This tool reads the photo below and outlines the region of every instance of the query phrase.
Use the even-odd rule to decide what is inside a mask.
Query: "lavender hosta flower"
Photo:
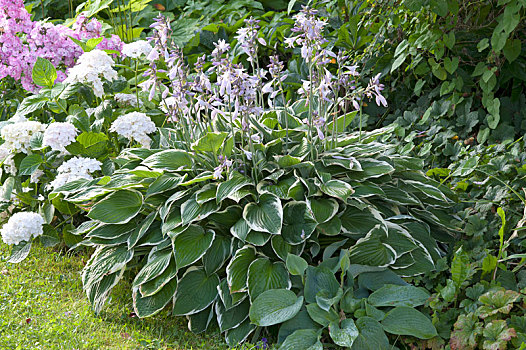
[[[75,141],[78,131],[74,125],[68,122],[56,122],[49,124],[44,133],[42,145],[45,147],[48,146],[53,150],[59,151],[63,153],[67,153],[65,147],[69,145]]]
[[[151,138],[147,135],[156,131],[157,130],[155,125],[145,113],[133,112],[118,117],[112,124],[109,130],[115,132],[129,140],[134,140],[140,143],[145,148],[150,148]]]
[[[253,153],[249,151],[245,150],[243,150],[244,153],[248,160],[252,160]]]
[[[312,122],[309,122],[309,119],[305,118],[303,121],[307,126],[311,126],[315,128],[317,132],[319,139],[321,140],[325,139],[324,129],[326,124],[326,119],[320,116],[319,116],[317,111],[313,111]]]
[[[323,128],[325,127],[326,122],[325,118],[322,117],[318,117],[313,120],[313,124],[317,131],[318,135],[318,136],[320,139],[321,140],[325,139],[325,136],[323,132]]]
[[[75,180],[81,179],[85,179],[89,180],[93,179],[92,174],[93,172],[101,170],[102,163],[95,159],[79,157],[73,157],[58,167],[57,172],[57,177],[49,185],[50,189],[55,189],[65,184]]]
[[[215,48],[212,52],[212,56],[215,58],[217,58],[221,56],[223,54],[230,50],[230,44],[228,43],[226,43],[226,41],[222,39],[221,39],[216,43],[214,43]]]
[[[254,134],[250,136],[252,141],[255,143],[261,143],[262,141],[262,139],[260,135],[258,134]]]
[[[257,48],[258,42],[263,45],[267,45],[263,38],[257,38],[259,26],[258,23],[260,22],[252,17],[244,20],[248,27],[240,28],[237,32],[236,39],[237,39],[244,53],[248,54],[248,61],[251,62],[255,61],[257,58]]]
[[[327,22],[316,17],[317,11],[304,6],[302,11],[294,16],[295,24],[291,31],[297,35],[285,39],[285,44],[289,47],[301,46],[301,56],[307,61],[312,62],[314,58],[319,55],[322,45],[328,41],[323,36],[323,30]]]
[[[146,58],[151,62],[152,62],[158,59],[162,56],[166,61],[169,57],[168,46],[168,40],[171,34],[171,28],[169,19],[160,14],[154,21],[150,26],[153,30],[154,28],[152,36],[147,38],[149,42],[153,42],[154,45],[150,52]]]
[[[379,82],[379,79],[381,75],[380,73],[375,76],[375,77],[371,78],[371,79],[367,88],[365,92],[365,95],[370,98],[375,97],[375,101],[378,106],[382,105],[387,108],[387,101],[383,95],[381,93],[382,90],[384,90],[384,85]]]
[[[219,154],[218,159],[220,163],[214,170],[213,177],[215,179],[221,179],[222,177],[222,172],[229,169],[232,165],[234,163],[225,156]]]
[[[20,244],[22,241],[29,242],[32,237],[42,236],[44,220],[41,215],[33,212],[17,212],[9,218],[8,222],[4,224],[0,232],[3,242],[9,245],[13,244],[16,245]]]
[[[267,67],[269,72],[271,76],[271,78],[275,79],[280,78],[282,72],[284,68],[284,63],[280,61],[278,56],[276,55],[272,55],[274,56],[270,56],[270,62],[268,66]]]
[[[328,102],[331,102],[329,98],[333,93],[332,89],[333,85],[334,76],[327,70],[325,68],[325,74],[321,79],[317,88],[316,89],[318,93],[318,97]]]

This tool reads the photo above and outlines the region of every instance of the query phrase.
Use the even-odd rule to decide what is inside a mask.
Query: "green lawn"
[[[6,263],[9,253],[9,247],[0,242],[0,349],[189,349],[229,349],[217,331],[212,331],[206,334],[194,335],[188,331],[185,317],[170,317],[168,311],[154,317],[142,320],[134,317],[129,286],[121,285],[116,287],[112,300],[98,317],[94,314],[82,290],[80,272],[88,257],[87,252],[77,255],[59,252],[34,245],[28,258],[20,264],[15,265]],[[243,349],[249,349],[254,347],[245,345]]]

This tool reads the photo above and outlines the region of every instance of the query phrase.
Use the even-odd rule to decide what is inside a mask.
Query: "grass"
[[[82,290],[80,272],[88,258],[88,253],[73,254],[58,252],[52,249],[34,245],[27,259],[19,264],[10,264],[6,262],[9,255],[9,247],[0,242],[0,349],[178,349],[229,349],[217,330],[197,335],[189,332],[185,318],[169,316],[169,311],[164,311],[152,318],[142,319],[134,317],[129,285],[118,285],[113,294],[113,298],[100,315],[94,314]],[[237,349],[251,349],[255,346],[246,345]]]

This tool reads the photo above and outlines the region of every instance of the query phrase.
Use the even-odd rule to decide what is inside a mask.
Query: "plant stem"
[[[135,61],[135,77],[136,93],[136,97],[137,101],[136,102],[137,106],[136,106],[138,110],[139,108],[139,94],[138,77],[138,58],[136,58]]]

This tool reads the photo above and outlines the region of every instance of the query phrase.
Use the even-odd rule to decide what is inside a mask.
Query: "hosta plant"
[[[289,344],[297,338],[310,339],[316,344],[326,328],[334,342],[349,344],[352,340],[339,340],[345,333],[374,326],[377,333],[405,334],[427,338],[437,333],[428,319],[412,307],[423,305],[426,293],[409,286],[383,294],[380,302],[370,293],[391,285],[407,285],[399,276],[410,276],[434,269],[434,263],[444,252],[444,243],[453,238],[449,199],[436,183],[420,173],[418,160],[392,154],[389,147],[374,142],[375,134],[364,134],[364,142],[358,142],[358,133],[340,139],[336,148],[319,154],[316,161],[301,160],[309,153],[306,146],[303,153],[283,156],[280,143],[264,140],[259,146],[260,181],[231,169],[224,179],[213,179],[213,164],[206,168],[206,152],[217,148],[216,152],[229,146],[224,133],[211,131],[196,141],[193,153],[174,148],[144,150],[127,148],[115,161],[120,167],[112,175],[93,180],[79,180],[57,189],[55,193],[85,209],[90,219],[79,226],[75,233],[87,236],[82,244],[97,248],[82,274],[88,297],[97,311],[101,309],[113,286],[124,276],[132,275],[134,308],[139,317],[151,316],[170,304],[174,315],[187,315],[190,329],[197,332],[204,331],[214,319],[231,345],[242,341],[259,327],[283,324],[279,340]],[[389,315],[395,320],[402,316],[428,324],[426,333],[416,324],[406,325],[407,329],[390,328]],[[365,302],[369,306],[357,314],[358,305]],[[343,311],[347,320],[338,324]],[[273,113],[266,118],[277,118]]]
[[[372,340],[381,348],[389,348],[389,336],[407,335],[428,340],[436,335],[436,330],[425,314],[417,310],[427,299],[427,292],[408,285],[401,277],[418,275],[432,269],[454,239],[458,220],[451,215],[454,196],[447,188],[425,176],[419,159],[397,155],[391,147],[376,141],[378,137],[392,132],[391,127],[371,132],[347,131],[354,117],[361,122],[363,101],[373,99],[378,104],[386,105],[378,75],[365,82],[344,53],[332,54],[323,36],[324,21],[318,18],[315,11],[305,8],[297,17],[287,46],[297,46],[309,75],[292,99],[287,99],[282,89],[288,75],[277,57],[273,57],[265,72],[256,60],[259,45],[266,45],[265,39],[258,37],[257,21],[248,19],[236,38],[246,60],[244,66],[230,54],[230,45],[220,39],[210,57],[201,56],[190,70],[180,50],[170,45],[170,23],[160,16],[152,26],[152,50],[145,55],[149,67],[140,79],[136,67],[132,78],[137,102],[140,89],[148,94],[148,101],[134,104],[135,112],[119,117],[107,131],[113,138],[114,132],[130,140],[117,157],[109,157],[103,176],[74,179],[54,188],[47,198],[74,205],[85,214],[70,233],[83,240],[78,244],[95,248],[81,276],[85,290],[95,310],[100,311],[115,285],[123,278],[131,278],[134,310],[139,317],[149,317],[169,306],[175,315],[188,317],[190,330],[200,333],[216,322],[230,344],[237,344],[264,331],[273,334],[284,349],[322,348],[322,341],[359,349]],[[87,90],[104,99],[112,74],[88,83]],[[142,149],[131,147],[153,129],[144,112],[158,121],[156,132]],[[102,101],[99,124],[114,119],[110,101]],[[74,78],[67,77],[66,84],[79,83],[82,70],[76,69]],[[139,121],[140,127],[125,127]]]

